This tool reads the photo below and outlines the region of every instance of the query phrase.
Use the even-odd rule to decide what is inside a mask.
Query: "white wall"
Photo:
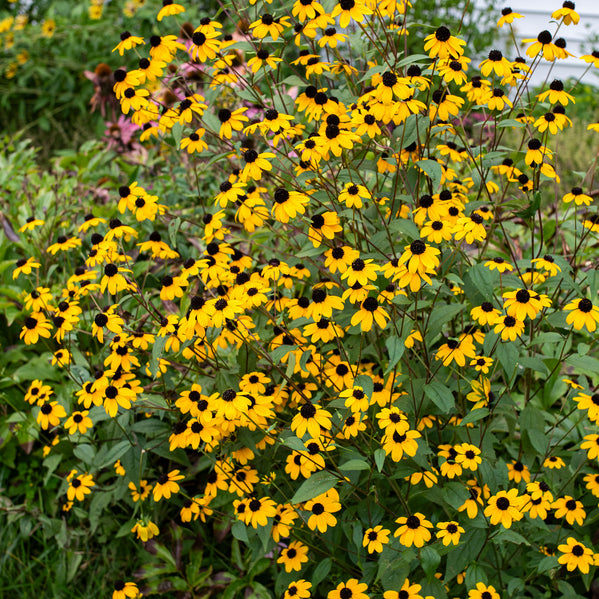
[[[524,18],[514,20],[513,26],[517,41],[529,38],[535,38],[544,28],[554,34],[557,28],[557,22],[551,22],[551,14],[562,6],[562,0],[505,0],[497,5],[497,20],[500,16],[501,9],[508,6],[515,12],[522,14]],[[599,39],[594,45],[589,41],[592,36],[599,38],[599,0],[575,0],[576,10],[581,18],[578,25],[560,26],[558,36],[566,39],[568,51],[578,57],[599,48]],[[549,74],[549,80],[555,79],[580,78],[589,64],[574,57],[563,60],[556,60],[554,64],[542,60],[531,82],[535,85],[543,82]],[[587,83],[599,85],[599,69],[592,67],[582,79]],[[513,59],[517,54],[512,40],[506,39],[500,49],[509,49],[508,56]],[[530,62],[524,53],[528,44],[520,45],[519,53]],[[509,33],[508,25],[504,25],[503,31]],[[475,0],[475,4],[481,4],[484,0]]]

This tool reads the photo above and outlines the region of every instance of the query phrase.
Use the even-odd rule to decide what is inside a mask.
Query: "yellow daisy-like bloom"
[[[339,493],[333,488],[328,491],[320,495],[309,501],[304,505],[304,509],[309,512],[312,512],[308,520],[308,526],[312,531],[317,529],[322,533],[326,532],[328,527],[333,527],[337,524],[337,520],[333,513],[340,511],[342,507],[339,501]]]
[[[134,582],[125,582],[121,580],[116,580],[113,586],[114,590],[113,589],[112,599],[134,599],[140,596],[139,590],[137,586]]]
[[[508,491],[500,491],[489,498],[488,505],[484,511],[484,515],[489,518],[492,525],[500,524],[506,528],[510,528],[513,522],[521,520],[524,515],[522,510],[525,498],[518,496],[518,489],[511,489]]]
[[[91,487],[95,486],[95,483],[91,474],[83,474],[71,479],[67,491],[67,497],[69,501],[77,500],[78,501],[83,501],[86,495],[91,493]]]
[[[514,341],[521,336],[525,329],[524,321],[519,320],[512,316],[509,315],[505,316],[501,316],[497,323],[495,324],[494,333],[501,333],[502,340],[507,341]]]
[[[21,274],[28,275],[32,273],[32,269],[36,269],[40,268],[41,264],[31,257],[27,259],[19,259],[16,263],[16,267],[13,272],[12,278],[15,279]]]
[[[283,563],[286,572],[301,571],[302,568],[302,564],[308,562],[308,547],[299,541],[292,541],[289,546],[281,550],[280,556],[277,560],[277,563]]]
[[[167,499],[170,498],[171,494],[179,492],[179,486],[176,481],[184,479],[185,477],[179,473],[180,471],[176,469],[167,474],[165,473],[160,475],[153,489],[153,497],[155,502],[157,502],[163,497]]]
[[[436,534],[437,538],[442,540],[443,545],[447,546],[451,544],[455,545],[459,544],[460,535],[465,532],[458,522],[452,521],[447,522],[439,522],[436,527],[440,530]]]
[[[501,599],[495,588],[491,585],[487,585],[481,582],[478,582],[475,589],[470,590],[468,594],[468,599]]]
[[[65,430],[71,435],[76,433],[85,434],[89,428],[93,426],[92,420],[88,417],[89,411],[75,411],[67,420],[64,424]]]
[[[336,588],[327,594],[327,599],[369,599],[369,596],[363,591],[366,591],[368,587],[366,583],[361,583],[356,579],[352,578],[345,582],[340,583]]]
[[[377,525],[376,527],[367,529],[364,533],[363,542],[363,547],[367,548],[368,553],[381,553],[383,550],[383,546],[389,542],[390,530],[386,529],[381,525]]]
[[[597,328],[597,323],[599,323],[599,307],[595,306],[588,298],[578,298],[568,303],[563,309],[569,312],[566,318],[567,324],[572,324],[577,331],[585,327],[591,332],[594,332]]]
[[[523,18],[523,15],[513,12],[511,8],[507,7],[501,10],[501,18],[497,21],[497,26],[501,28],[506,24],[511,24],[515,18]]]
[[[565,496],[554,501],[551,507],[556,510],[555,515],[556,518],[561,518],[565,516],[567,522],[571,525],[575,523],[582,526],[586,517],[586,513],[583,508],[583,504],[579,501],[575,500],[570,496]]]
[[[341,28],[347,28],[349,25],[351,20],[358,22],[362,22],[365,16],[373,14],[372,9],[368,7],[367,3],[363,2],[360,0],[353,0],[343,1],[339,0],[336,4],[330,15],[333,18],[339,17],[339,23]]]
[[[123,56],[124,52],[133,48],[137,46],[145,43],[142,37],[132,35],[129,31],[124,31],[120,36],[120,41],[118,45],[114,48],[113,48],[112,52],[118,50],[120,55]]]
[[[520,483],[523,479],[526,483],[530,482],[530,472],[527,466],[518,460],[519,461],[514,460],[513,459],[511,463],[507,464],[508,472],[508,479],[516,483]]]
[[[176,3],[171,0],[163,0],[163,6],[159,12],[157,16],[157,21],[161,21],[166,16],[173,16],[181,13],[185,11],[185,8],[181,5]]]
[[[130,531],[136,533],[138,539],[142,540],[142,542],[146,542],[150,539],[159,534],[159,529],[156,524],[148,520],[138,520]]]
[[[548,90],[538,95],[538,98],[541,103],[547,100],[552,104],[559,103],[565,106],[570,102],[575,103],[574,97],[568,93],[564,91],[564,87],[561,80],[554,80],[550,85]]]
[[[452,36],[450,31],[446,26],[441,26],[432,34],[425,38],[424,51],[428,53],[431,58],[438,58],[442,59],[453,58],[459,58],[464,52],[463,48],[466,44],[465,40],[460,39]]]
[[[551,305],[551,301],[549,297],[545,295],[541,295],[531,290],[523,289],[503,293],[504,303],[504,308],[507,314],[519,320],[523,321],[528,317],[533,321],[543,309]]]
[[[565,25],[578,24],[580,20],[580,16],[575,10],[575,4],[569,0],[563,2],[562,8],[558,9],[552,13],[551,18],[557,20],[563,19],[562,23]]]
[[[270,35],[273,41],[277,40],[286,27],[290,26],[289,17],[280,17],[276,19],[271,14],[265,13],[258,19],[250,24],[249,29],[255,38],[262,39]]]
[[[290,582],[283,596],[283,599],[308,599],[312,596],[310,590],[312,587],[312,583],[303,579],[299,579],[301,580]]]
[[[386,591],[383,595],[384,599],[424,599],[419,593],[422,589],[421,585],[417,584],[411,584],[407,578],[402,585],[399,591]]]
[[[562,458],[555,456],[551,456],[545,459],[543,463],[543,467],[551,469],[560,469],[565,467],[565,463]]]
[[[563,554],[558,558],[558,562],[566,566],[568,571],[572,571],[577,568],[584,574],[588,573],[590,566],[595,564],[595,555],[592,549],[587,547],[572,537],[568,537],[565,544],[558,545],[558,550]]]
[[[399,517],[395,522],[401,526],[394,532],[394,537],[399,537],[399,541],[403,546],[408,547],[414,546],[421,547],[432,538],[430,530],[433,526],[431,522],[430,523],[422,513],[416,513],[408,517]]]
[[[470,337],[466,336],[460,340],[451,339],[441,346],[437,351],[435,355],[435,360],[442,360],[444,366],[448,366],[455,361],[457,365],[462,367],[465,366],[466,358],[474,358],[476,355],[476,349]]]

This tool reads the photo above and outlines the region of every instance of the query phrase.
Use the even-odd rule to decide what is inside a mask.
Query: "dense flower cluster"
[[[329,599],[468,597],[486,599],[524,593],[525,583],[512,564],[527,562],[527,587],[584,588],[580,576],[558,574],[560,565],[585,574],[599,561],[583,523],[596,515],[599,402],[597,359],[589,355],[599,319],[597,279],[590,266],[599,226],[589,181],[561,195],[556,138],[571,123],[565,113],[575,96],[557,79],[535,98],[524,84],[537,63],[565,58],[556,33],[542,32],[526,52],[533,63],[492,50],[476,69],[458,32],[442,26],[426,37],[421,55],[403,55],[411,3],[344,0],[331,4],[297,0],[289,12],[276,2],[244,6],[239,24],[206,16],[195,23],[182,22],[186,6],[165,1],[157,16],[161,31],[147,39],[123,31],[114,52],[139,55],[138,69],[116,69],[114,91],[124,115],[139,127],[140,140],[164,152],[193,190],[193,205],[157,192],[151,179],[121,181],[113,191],[111,212],[66,223],[39,252],[16,262],[12,277],[27,287],[21,335],[24,344],[48,347],[62,376],[77,385],[72,394],[56,395],[49,381],[32,380],[25,397],[41,430],[56,430],[62,442],[102,444],[95,431],[116,424],[124,435],[114,474],[129,486],[133,532],[143,543],[161,535],[156,503],[168,503],[186,526],[206,526],[218,515],[255,556],[269,556],[280,595],[308,598],[318,584]],[[67,508],[98,492],[101,462],[88,461],[64,478]],[[39,213],[21,228],[40,249],[47,226]],[[572,2],[552,15],[563,26],[578,23]],[[136,585],[119,582],[114,597],[135,597]],[[508,127],[514,133],[515,149],[507,149],[501,138]],[[504,10],[499,25],[510,25],[520,15]],[[466,124],[472,113],[483,114],[482,128]]]

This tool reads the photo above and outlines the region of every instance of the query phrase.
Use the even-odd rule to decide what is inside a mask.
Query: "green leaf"
[[[455,400],[450,389],[438,381],[433,381],[424,386],[424,393],[439,409],[443,413],[448,413],[454,410],[455,406]]]
[[[396,557],[397,553],[389,551],[383,551],[379,559],[379,567],[377,577],[381,581],[384,591],[400,589],[410,572],[410,563],[414,556],[413,551],[409,550],[403,552],[400,557]]]
[[[420,552],[420,562],[423,569],[429,580],[433,577],[441,561],[441,557],[437,551],[434,548],[426,546]]]
[[[539,563],[537,567],[537,572],[540,574],[548,571],[552,569],[560,567],[560,565],[556,556],[545,556]]]
[[[113,496],[108,492],[96,492],[91,499],[89,509],[89,514],[90,530],[92,534],[95,531],[99,523],[99,519],[103,510],[107,507]]]
[[[124,440],[111,447],[102,460],[102,463],[97,466],[98,470],[113,465],[117,460],[121,459],[131,446],[131,444],[128,440]]]
[[[154,343],[152,347],[152,355],[150,360],[149,367],[151,373],[154,377],[157,375],[159,367],[159,360],[161,356],[168,337],[164,336],[160,336],[156,338]]]
[[[378,471],[381,472],[383,468],[386,456],[386,455],[385,451],[381,448],[378,449],[374,451],[374,458],[376,466]]]
[[[428,159],[424,159],[416,162],[416,165],[425,172],[432,181],[432,185],[435,189],[439,186],[443,176],[443,171],[441,165],[437,161]]]
[[[454,550],[447,555],[447,562],[445,578],[445,582],[447,583],[461,572],[470,567],[472,563],[478,556],[486,542],[487,534],[486,529],[474,528],[467,529],[465,534],[461,536],[460,543],[458,551]]]
[[[361,459],[352,459],[339,466],[339,470],[344,471],[350,471],[369,470],[370,466],[365,460]]]
[[[490,413],[488,409],[483,407],[475,410],[470,411],[461,421],[460,424],[462,426],[466,424],[473,423],[478,421],[486,417]]]
[[[231,528],[231,532],[235,538],[249,545],[249,539],[247,533],[247,526],[240,521],[235,521]]]
[[[339,478],[326,471],[321,471],[315,473],[302,483],[295,493],[291,501],[293,505],[308,501],[332,488],[338,480]]]
[[[328,575],[331,569],[332,559],[329,557],[321,561],[315,569],[312,575],[311,580],[314,590],[318,585],[318,584],[324,580]]]
[[[95,455],[95,450],[91,445],[87,444],[81,444],[77,445],[73,451],[73,454],[79,459],[86,464],[91,465],[93,462]]]
[[[401,338],[397,336],[390,336],[385,342],[385,344],[389,354],[389,362],[384,374],[386,375],[390,373],[401,359],[405,350],[405,338]],[[408,330],[405,336],[409,334]]]

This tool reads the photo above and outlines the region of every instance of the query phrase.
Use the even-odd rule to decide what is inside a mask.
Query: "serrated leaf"
[[[416,164],[431,180],[433,188],[435,189],[439,186],[443,176],[443,171],[441,165],[436,161],[428,159],[424,159],[416,162]]]

